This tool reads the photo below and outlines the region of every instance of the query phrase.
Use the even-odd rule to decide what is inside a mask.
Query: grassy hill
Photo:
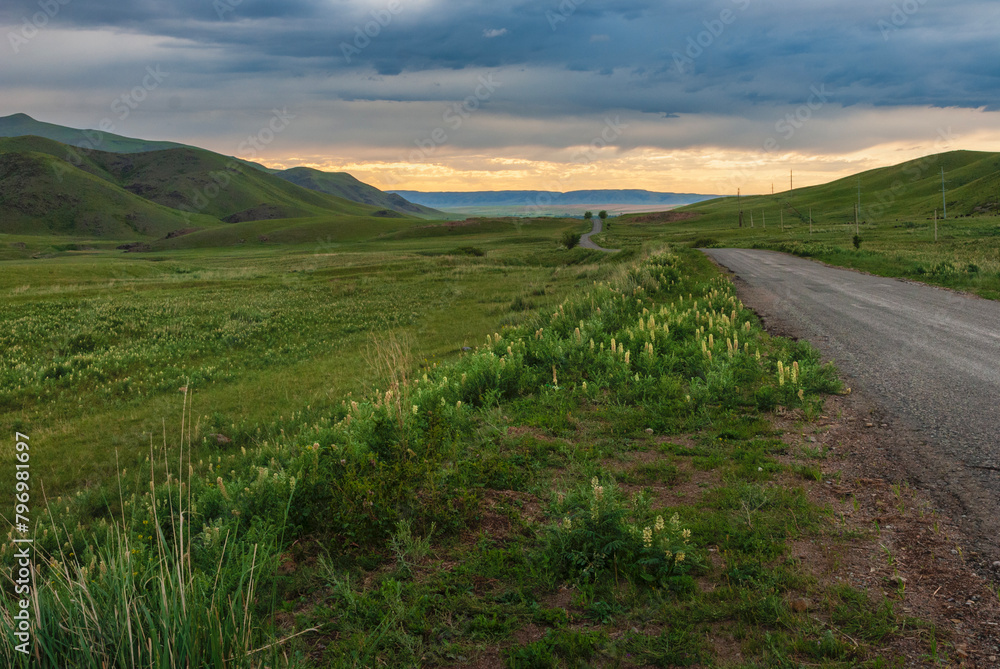
[[[16,213],[2,226],[5,232],[44,231],[90,235],[92,230],[101,229],[102,237],[113,233],[107,225],[95,228],[92,215],[75,227],[69,224],[74,207],[93,212],[102,212],[102,193],[114,193],[107,206],[109,212],[120,210],[144,222],[129,233],[161,236],[166,231],[213,223],[323,216],[403,216],[398,213],[304,188],[235,160],[209,151],[188,147],[138,153],[114,153],[85,149],[73,149],[59,142],[41,137],[25,136],[0,140],[0,155],[7,156],[8,169],[3,188],[13,198],[18,192],[39,190],[62,194],[57,200],[19,198]],[[150,217],[142,212],[154,205],[175,210],[166,216],[176,223],[149,223]],[[91,184],[79,192],[74,190],[81,178],[82,172],[115,187],[107,192]],[[47,169],[19,173],[15,166],[36,161],[44,155]],[[55,221],[44,221],[56,209],[60,212]],[[39,184],[26,182],[28,176],[43,178]],[[133,199],[122,199],[122,190],[132,195]],[[18,186],[5,182],[16,177]],[[27,162],[16,158],[33,155]],[[45,203],[57,208],[47,209]]]
[[[814,222],[853,222],[859,184],[861,189],[861,220],[873,223],[900,218],[931,218],[936,210],[943,214],[941,168],[945,171],[948,213],[953,217],[997,212],[1000,199],[1000,153],[965,151],[954,151],[929,156],[890,167],[876,169],[822,185],[769,195],[743,197],[742,202],[747,224],[752,211],[759,226],[762,213],[773,223],[777,223],[783,210],[786,220],[808,221],[811,208]],[[676,211],[701,214],[705,223],[726,220],[736,223],[740,204],[735,196],[687,206]]]
[[[300,187],[224,156],[200,149],[184,148],[138,154],[107,154],[96,157],[97,152],[89,152],[92,158],[115,176],[124,188],[145,198],[173,208],[210,214],[228,222],[335,214],[372,215],[379,209]]]
[[[144,237],[161,237],[173,230],[191,226],[206,227],[220,224],[215,218],[199,215],[187,218],[180,212],[146,200],[116,185],[45,153],[22,151],[0,153],[0,232],[8,234],[63,235],[117,239],[134,239]]]
[[[13,137],[31,135],[47,138],[70,146],[97,149],[109,152],[124,153],[135,153],[183,147],[183,144],[165,141],[153,141],[126,137],[110,133],[70,128],[54,124],[38,121],[23,113],[0,117],[0,137]]]
[[[296,167],[276,173],[276,176],[308,189],[325,193],[357,202],[425,218],[445,218],[446,214],[426,206],[415,204],[394,193],[386,193],[360,181],[348,173],[343,172],[331,173],[304,167]]]
[[[256,172],[279,176],[284,180],[308,189],[374,207],[425,218],[446,218],[445,214],[436,210],[409,202],[399,195],[385,193],[345,173],[328,173],[308,168],[295,168],[283,171],[271,169],[259,164],[235,158],[226,157],[176,142],[154,141],[126,137],[94,130],[81,130],[38,121],[25,114],[15,114],[0,118],[0,138],[15,138],[26,141],[32,148],[73,162],[87,171],[112,181],[121,181],[120,177],[108,173],[105,161],[92,159],[87,150],[118,154],[142,154],[176,149],[198,151],[211,154],[227,164],[234,160]],[[221,216],[236,215],[238,220],[248,220],[246,216],[259,216],[262,211],[270,218],[314,213],[287,202],[269,203],[273,206],[253,211],[253,204]],[[168,198],[160,197],[157,201],[168,206],[175,206],[176,195]],[[168,169],[175,157],[160,166]],[[180,185],[198,188],[199,184],[186,183]],[[273,194],[278,187],[272,186],[269,190]],[[329,203],[314,203],[325,208]],[[148,162],[137,156],[140,163]],[[129,161],[121,161],[127,168]],[[216,165],[209,170],[221,169]]]

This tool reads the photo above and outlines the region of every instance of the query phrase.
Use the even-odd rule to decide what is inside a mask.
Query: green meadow
[[[189,386],[207,431],[228,432],[234,423],[250,424],[312,404],[330,403],[371,383],[363,352],[371,338],[394,331],[412,341],[414,353],[430,364],[455,355],[464,346],[474,346],[489,329],[517,321],[526,310],[556,304],[591,277],[600,278],[619,260],[592,252],[560,249],[554,240],[567,228],[583,227],[575,221],[544,221],[533,225],[498,221],[444,230],[410,219],[399,223],[363,220],[331,224],[307,219],[294,224],[278,221],[234,225],[227,238],[214,229],[163,242],[164,252],[127,254],[111,249],[72,250],[93,245],[86,240],[53,245],[52,237],[22,242],[44,257],[7,261],[0,277],[3,366],[0,400],[3,424],[54,444],[37,455],[34,462],[52,493],[99,482],[114,471],[115,459],[127,466],[146,455],[151,434],[161,435],[162,419],[180,405],[180,388]],[[257,242],[257,232],[265,230],[274,241]],[[183,248],[170,250],[169,243],[184,241]],[[239,234],[255,241],[240,245]],[[221,241],[232,246],[205,247]]]
[[[705,257],[687,248],[697,224],[615,219],[605,241],[626,250],[610,254],[561,247],[563,233],[586,231],[583,221],[488,219],[460,224],[342,216],[230,224],[153,242],[145,253],[123,253],[106,239],[7,237],[0,281],[3,367],[0,408],[4,429],[30,436],[33,534],[39,571],[32,607],[35,656],[15,654],[11,613],[4,614],[4,662],[11,667],[100,667],[637,666],[885,666],[895,644],[914,638],[931,655],[948,639],[934,625],[905,615],[905,593],[873,595],[819,578],[790,549],[802,542],[825,542],[838,551],[875,536],[844,525],[836,509],[811,502],[806,491],[836,467],[825,451],[793,446],[772,423],[775,413],[794,415],[803,434],[841,383],[810,346],[768,336]],[[803,597],[814,603],[809,613],[792,605]]]

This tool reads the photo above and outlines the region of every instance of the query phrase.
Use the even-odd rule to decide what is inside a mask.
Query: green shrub
[[[528,311],[535,308],[535,306],[533,302],[523,296],[516,296],[509,307],[510,311],[517,312],[521,312]]]
[[[630,509],[620,498],[617,489],[609,483],[602,486],[595,476],[589,486],[567,496],[560,508],[563,520],[550,529],[546,551],[549,563],[554,566],[558,576],[571,578],[584,583],[596,583],[609,574],[627,578],[639,585],[654,587],[668,587],[679,584],[684,580],[675,578],[688,572],[695,561],[689,544],[691,531],[683,528],[676,514],[667,521],[660,516],[649,518],[648,501],[639,496],[633,498]]]
[[[575,233],[571,231],[567,231],[562,235],[561,242],[568,249],[573,249],[579,244],[582,235],[579,233]]]

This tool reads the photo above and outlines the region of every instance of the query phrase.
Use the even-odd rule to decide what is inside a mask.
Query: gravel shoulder
[[[880,542],[894,557],[894,567],[908,579],[907,598],[917,614],[940,621],[977,648],[968,666],[996,666],[1000,640],[997,612],[1000,554],[1000,304],[936,288],[839,269],[769,251],[712,248],[704,252],[731,274],[741,300],[758,314],[770,333],[809,341],[837,366],[853,392],[831,401],[818,441],[832,450],[842,484],[830,484],[832,499],[847,486],[852,497],[863,501],[857,515],[879,523],[884,535]],[[869,587],[885,587],[885,567],[869,554],[869,568],[861,556],[855,569],[838,575]],[[923,509],[918,518],[903,519],[894,485],[908,491],[914,508]]]

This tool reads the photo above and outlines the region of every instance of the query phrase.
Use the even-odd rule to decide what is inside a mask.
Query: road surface
[[[850,379],[852,386],[901,422],[915,437],[896,456],[921,465],[909,473],[926,487],[960,502],[962,517],[971,518],[974,532],[1000,552],[1000,304],[932,287],[830,267],[811,261],[769,251],[713,248],[705,253],[735,274],[743,301],[767,321],[776,320],[792,334],[810,341]]]
[[[591,240],[591,236],[602,232],[602,222],[600,218],[595,218],[593,221],[593,227],[592,231],[581,236],[579,247],[595,250],[609,252],[618,252],[618,249],[606,249],[599,246]]]

